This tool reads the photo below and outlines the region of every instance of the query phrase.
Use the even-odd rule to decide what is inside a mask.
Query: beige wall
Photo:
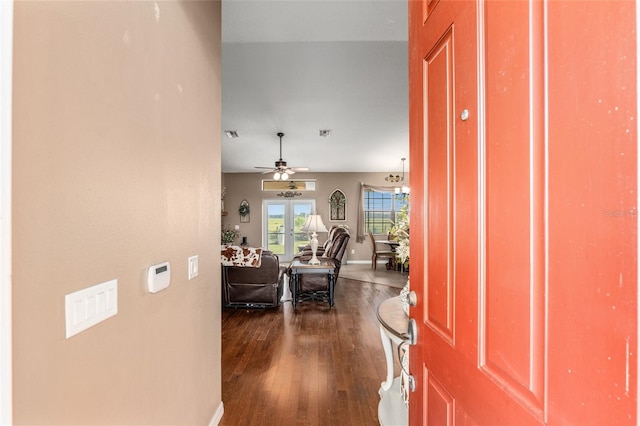
[[[14,421],[18,424],[207,424],[220,406],[220,286],[218,257],[220,218],[220,2],[17,1],[15,5],[14,43],[13,242]],[[118,315],[65,340],[64,294],[112,279],[118,279]],[[171,287],[155,295],[145,291],[147,267],[165,261],[172,263]],[[187,257],[199,254],[199,277],[187,282]]]
[[[351,235],[347,250],[347,261],[364,262],[371,262],[371,248],[367,241],[360,243],[356,243],[357,216],[358,200],[361,182],[367,184],[379,186],[394,186],[383,179],[390,173],[299,173],[295,173],[295,179],[315,179],[317,183],[317,190],[312,192],[305,192],[295,199],[315,199],[317,212],[321,216],[326,226],[345,224],[349,226]],[[249,245],[262,246],[262,233],[261,212],[263,199],[283,199],[277,196],[277,192],[261,192],[261,183],[263,179],[270,179],[269,175],[258,173],[228,173],[223,175],[223,184],[226,188],[226,194],[224,204],[227,215],[223,217],[223,225],[233,226],[239,224],[241,234],[248,237]],[[330,206],[328,201],[331,193],[336,189],[340,189],[345,193],[347,200],[346,222],[331,222],[330,217]],[[248,200],[251,207],[251,217],[249,223],[241,223],[238,211],[239,204],[244,199]],[[325,241],[327,234],[320,234],[318,239],[321,243]],[[407,186],[409,183],[409,175],[405,174]]]

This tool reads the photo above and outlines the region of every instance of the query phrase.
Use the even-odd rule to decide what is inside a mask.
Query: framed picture
[[[329,199],[330,207],[330,221],[346,221],[346,197],[343,191],[336,189],[331,194]]]

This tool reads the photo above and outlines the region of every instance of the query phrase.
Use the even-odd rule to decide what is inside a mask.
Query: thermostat
[[[149,267],[148,272],[148,291],[151,293],[156,293],[168,287],[170,283],[170,265],[168,261],[163,263],[159,264]]]

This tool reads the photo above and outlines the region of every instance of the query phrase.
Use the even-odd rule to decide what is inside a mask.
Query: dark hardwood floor
[[[386,375],[386,367],[375,310],[379,303],[388,298],[399,295],[399,288],[340,278],[337,283],[334,308],[329,308],[326,302],[300,302],[294,312],[290,301],[273,310],[224,309],[222,316],[222,395],[224,406],[224,414],[220,425],[377,425],[378,390]]]

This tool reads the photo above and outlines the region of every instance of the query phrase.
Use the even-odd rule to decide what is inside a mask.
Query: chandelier
[[[389,176],[385,177],[385,181],[395,183],[404,181],[404,163],[406,159],[405,157],[401,158],[401,159],[403,166],[402,176],[390,174]]]

